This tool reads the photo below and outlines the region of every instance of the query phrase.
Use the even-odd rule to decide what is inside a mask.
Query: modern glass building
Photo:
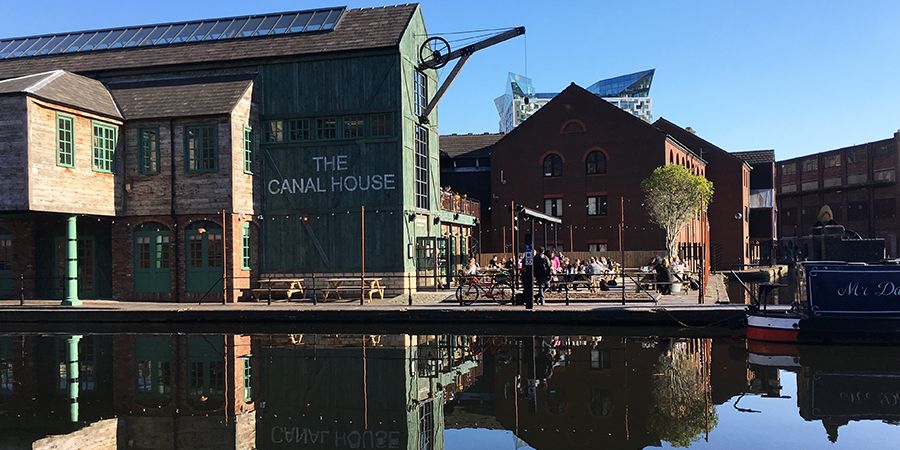
[[[650,69],[643,71],[598,81],[587,88],[588,91],[648,122],[652,121],[652,104],[649,92],[655,69]],[[494,100],[500,119],[499,126],[501,132],[508,132],[517,126],[557,95],[557,93],[536,93],[530,78],[514,73],[509,73],[506,85],[506,92]]]

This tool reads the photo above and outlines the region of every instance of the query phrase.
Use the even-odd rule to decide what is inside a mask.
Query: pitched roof
[[[473,157],[481,157],[490,155],[490,147],[505,135],[502,133],[485,133],[481,134],[458,134],[444,135],[440,136],[440,150],[448,155],[451,159],[462,156]]]
[[[90,73],[107,70],[157,67],[208,62],[250,60],[304,54],[333,52],[397,46],[418,5],[413,3],[403,5],[347,10],[335,28],[329,31],[239,39],[120,49],[104,50],[56,55],[36,56],[0,60],[0,79],[14,77],[47,70],[62,69],[75,72]]]
[[[101,82],[61,70],[46,72],[0,81],[0,95],[20,93],[27,94],[44,100],[110,117],[122,119],[122,115],[117,107],[110,94]]]
[[[173,80],[147,83],[110,85],[110,92],[127,120],[169,117],[185,117],[224,114],[229,114],[253,82],[245,78],[241,79]]]
[[[709,160],[705,156],[712,151],[720,152],[733,158],[738,159],[737,157],[703,138],[693,132],[681,127],[674,123],[661,117],[653,123],[653,126],[666,133],[696,154],[705,160]]]
[[[775,162],[775,151],[771,148],[766,150],[757,150],[734,152],[732,154],[750,164],[773,163]]]

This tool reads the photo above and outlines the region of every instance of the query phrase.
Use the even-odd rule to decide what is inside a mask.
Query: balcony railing
[[[470,199],[463,196],[458,193],[450,191],[442,191],[441,194],[440,206],[441,210],[469,215],[480,219],[480,202],[476,200]]]

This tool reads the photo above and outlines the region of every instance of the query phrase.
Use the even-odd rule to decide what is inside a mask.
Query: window
[[[434,399],[420,404],[418,408],[419,431],[418,448],[421,450],[433,450],[435,447],[434,436],[435,428],[433,412],[434,406]]]
[[[5,231],[4,229],[0,228],[0,271],[5,270],[11,270],[12,266],[12,236]]]
[[[586,174],[590,175],[595,174],[605,174],[607,171],[607,166],[606,155],[600,151],[594,151],[589,153],[585,161],[586,167]]]
[[[851,150],[846,153],[847,163],[850,164],[865,163],[867,159],[866,149],[862,148]]]
[[[561,132],[562,134],[577,133],[581,133],[586,131],[584,125],[580,121],[574,120],[568,120],[563,126]]]
[[[307,141],[311,139],[310,124],[309,119],[292,119],[288,121],[288,140],[292,142]]]
[[[591,350],[591,369],[609,369],[611,366],[611,357],[610,353],[608,349],[599,349],[595,348]]]
[[[13,365],[12,362],[5,360],[0,360],[0,393],[4,393],[6,394],[13,393],[15,390],[16,383]]]
[[[605,195],[587,196],[587,216],[606,216],[608,204],[607,203],[607,196]]]
[[[146,175],[159,173],[159,164],[160,160],[158,139],[159,135],[158,129],[153,128],[151,129],[141,129],[138,131],[139,135],[139,143],[140,173]]]
[[[337,118],[317,118],[316,121],[316,126],[317,132],[316,137],[319,139],[335,139],[337,136]]]
[[[562,198],[544,198],[544,213],[556,217],[561,217],[563,214],[563,207]]]
[[[789,164],[782,164],[781,168],[782,172],[782,175],[794,175],[796,172],[796,165],[795,163],[791,163]]]
[[[200,126],[189,126],[185,127],[185,143],[187,170],[190,172],[204,172],[215,171],[217,167],[216,158],[216,125],[202,125]]]
[[[242,357],[243,363],[243,377],[244,395],[244,399],[245,403],[253,403],[252,375],[252,359],[251,355],[247,355]]]
[[[781,185],[781,192],[786,193],[790,193],[795,192],[797,191],[797,187],[796,183],[792,182],[788,183],[785,183]]]
[[[381,114],[375,114],[370,116],[371,137],[384,137],[393,135],[393,117],[392,113],[383,113]]]
[[[117,128],[103,123],[93,122],[93,162],[92,166],[95,171],[108,173],[112,173],[116,146]]]
[[[873,174],[874,181],[879,182],[890,182],[895,181],[895,170],[896,169],[892,168],[885,169],[875,170]]]
[[[591,388],[591,398],[590,407],[592,415],[604,417],[609,415],[612,409],[612,395],[609,389],[595,388]]]
[[[826,168],[833,167],[837,167],[841,166],[841,154],[835,154],[829,155],[824,157],[824,165]]]
[[[893,156],[895,152],[893,152],[890,144],[883,144],[876,148],[874,152],[875,158],[881,159],[882,158],[888,158]]]
[[[346,116],[343,120],[343,137],[349,139],[363,137],[364,135],[364,126],[365,122],[363,116]]]
[[[814,158],[810,158],[810,159],[803,160],[802,165],[803,163],[803,172],[813,172],[818,170],[818,160]]]
[[[250,223],[246,222],[242,225],[242,270],[251,270],[251,244]]]
[[[427,105],[427,76],[421,71],[416,70],[414,77],[414,112],[417,117],[422,116]]]
[[[606,243],[589,243],[588,246],[588,251],[591,252],[603,252],[608,251],[608,244]]]
[[[868,210],[866,202],[848,202],[847,207],[847,221],[864,221],[868,219]]]
[[[427,129],[416,124],[415,141],[415,199],[417,208],[429,209],[429,168],[428,164],[429,154],[428,142],[429,134]]]
[[[545,157],[543,163],[543,177],[557,177],[562,176],[562,160],[560,156],[556,154],[550,154]]]
[[[284,121],[280,120],[270,121],[265,123],[265,139],[266,143],[279,143],[284,142]]]
[[[883,199],[876,199],[874,202],[874,213],[875,219],[894,219],[896,211],[896,200],[893,198],[885,198]]]
[[[243,136],[244,158],[243,165],[244,173],[249,174],[253,174],[253,136],[252,129],[248,126],[244,128]]]
[[[74,167],[74,119],[70,116],[57,114],[57,165],[64,167]]]

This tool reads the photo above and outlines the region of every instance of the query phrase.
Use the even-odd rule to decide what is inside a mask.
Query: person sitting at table
[[[655,266],[655,280],[657,283],[657,289],[661,294],[666,295],[671,294],[671,283],[673,280],[670,263],[668,258],[663,258],[660,263]]]
[[[591,269],[591,273],[598,276],[604,272],[604,268],[601,262],[603,258],[601,256],[599,260],[593,257],[592,256],[590,264]]]
[[[493,256],[489,261],[488,266],[488,268],[495,269],[499,268],[501,267],[497,257]]]
[[[469,258],[467,266],[466,265],[465,275],[476,275],[479,268],[479,267],[475,259],[476,258]]]

